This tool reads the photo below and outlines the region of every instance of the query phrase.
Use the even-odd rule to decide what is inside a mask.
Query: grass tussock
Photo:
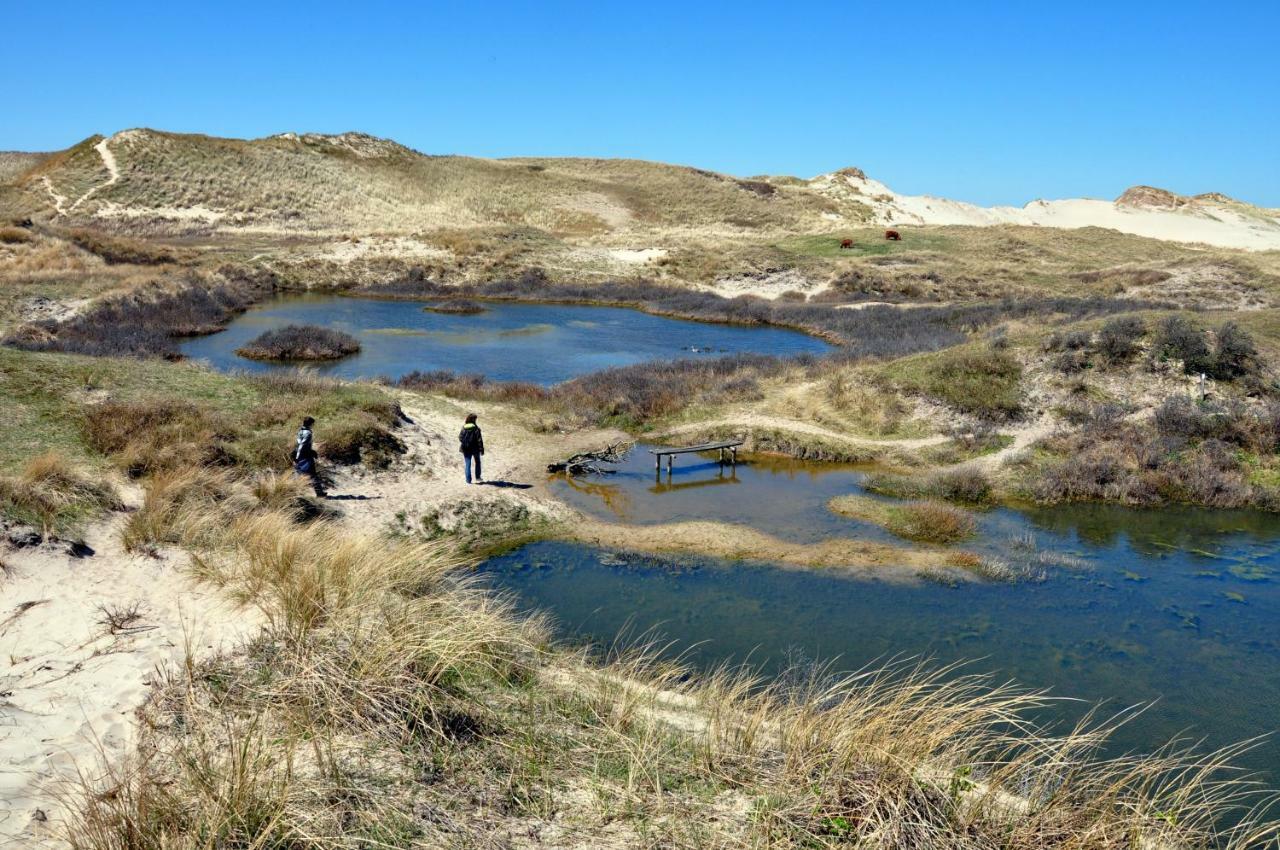
[[[76,799],[69,836],[75,850],[179,850],[215,847],[492,847],[514,833],[555,845],[559,835],[626,846],[718,847],[1077,848],[1185,847],[1243,850],[1272,835],[1276,825],[1245,816],[1229,829],[1221,817],[1250,802],[1250,788],[1228,770],[1231,751],[1198,756],[1172,746],[1151,756],[1098,759],[1095,753],[1114,724],[1088,722],[1056,734],[1033,723],[1047,698],[956,671],[899,666],[836,677],[826,669],[798,668],[768,683],[734,671],[703,676],[637,655],[592,661],[548,646],[544,629],[453,575],[456,564],[443,547],[360,537],[324,523],[303,527],[276,513],[249,513],[227,524],[225,535],[196,560],[196,573],[262,611],[263,633],[238,652],[171,670],[147,710],[139,756],[124,766],[111,766]]]
[[[994,499],[994,488],[990,479],[981,469],[963,466],[924,474],[906,474],[877,472],[868,475],[863,484],[866,490],[880,495],[906,499],[932,499],[976,505],[988,504]]]
[[[356,353],[362,349],[359,340],[347,333],[313,325],[290,325],[285,327],[266,331],[236,350],[237,355],[255,360],[276,361],[323,361],[340,359]]]
[[[913,541],[940,544],[952,544],[973,536],[977,527],[972,514],[953,505],[938,501],[926,500],[898,503],[861,496],[850,495],[834,498],[829,508],[836,513],[877,524],[899,537]]]
[[[31,459],[17,475],[0,477],[0,516],[8,520],[34,526],[47,536],[72,531],[82,521],[105,511],[121,509],[122,503],[114,488],[99,475],[74,467],[58,454],[50,452]]]

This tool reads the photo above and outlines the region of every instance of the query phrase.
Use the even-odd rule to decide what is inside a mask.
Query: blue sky
[[[247,138],[279,132],[363,130],[433,154],[631,156],[692,165],[738,174],[785,173],[807,176],[855,164],[899,191],[925,192],[983,203],[1023,203],[1036,197],[1113,197],[1129,185],[1146,182],[1184,193],[1216,191],[1280,208],[1280,2],[882,3],[413,3],[271,4],[11,3],[5,10],[5,96],[0,105],[0,149],[57,150],[91,134],[137,126]]]

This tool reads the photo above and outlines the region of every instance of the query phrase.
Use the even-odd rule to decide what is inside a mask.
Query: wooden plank
[[[649,449],[650,453],[659,456],[729,449],[741,447],[745,441],[738,440],[703,444],[686,447]]]

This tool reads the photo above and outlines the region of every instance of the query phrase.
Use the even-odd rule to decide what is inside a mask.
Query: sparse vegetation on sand
[[[321,361],[341,359],[356,353],[361,349],[359,341],[354,337],[344,332],[312,325],[290,325],[285,327],[266,331],[236,350],[237,355],[255,360],[278,361]]]
[[[842,515],[871,522],[881,526],[897,536],[914,541],[939,544],[956,543],[973,535],[976,529],[974,518],[969,512],[950,504],[934,500],[897,502],[851,495],[838,497],[831,501],[829,508]]]
[[[1153,756],[1098,760],[1091,756],[1109,729],[1090,721],[1064,734],[1038,728],[1031,717],[1048,699],[956,671],[902,667],[838,677],[825,668],[801,668],[767,683],[742,673],[697,674],[642,654],[593,659],[553,646],[541,621],[523,618],[454,574],[457,563],[444,546],[372,539],[323,521],[306,524],[233,495],[178,515],[165,532],[197,550],[194,574],[260,611],[265,627],[254,640],[229,652],[165,670],[146,709],[137,758],[88,774],[68,828],[75,848],[251,846],[482,846],[503,835],[572,836],[686,847],[822,847],[861,843],[898,847],[1113,847],[1114,836],[1152,846],[1246,848],[1275,826],[1247,818],[1228,828],[1219,817],[1250,798],[1227,767],[1235,751],[1196,756],[1171,747]]]

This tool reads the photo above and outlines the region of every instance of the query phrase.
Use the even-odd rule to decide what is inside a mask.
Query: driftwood
[[[632,449],[635,444],[628,442],[618,442],[600,450],[577,453],[563,461],[552,463],[547,466],[547,471],[551,473],[565,472],[569,475],[598,474],[610,474],[617,471],[608,465],[620,463]]]

